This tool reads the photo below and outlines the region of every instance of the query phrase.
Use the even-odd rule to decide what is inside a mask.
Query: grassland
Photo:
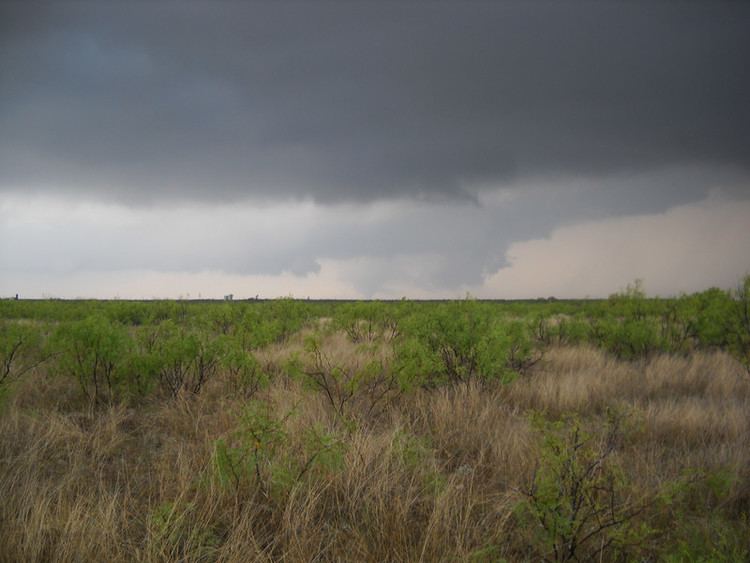
[[[710,291],[673,300],[646,299],[635,287],[608,300],[592,302],[311,303],[288,300],[246,303],[0,302],[3,377],[0,428],[0,561],[748,561],[750,557],[750,390],[746,282],[737,292]]]

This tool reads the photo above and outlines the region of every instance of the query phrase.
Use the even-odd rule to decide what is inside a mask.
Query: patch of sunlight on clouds
[[[466,288],[477,296],[490,298],[571,297],[604,297],[622,288],[635,278],[644,279],[646,292],[651,295],[671,295],[702,290],[712,286],[733,287],[750,269],[750,201],[732,201],[715,195],[699,203],[674,207],[661,214],[648,214],[586,222],[556,229],[546,238],[513,243],[506,252],[509,265],[488,276],[480,287]]]

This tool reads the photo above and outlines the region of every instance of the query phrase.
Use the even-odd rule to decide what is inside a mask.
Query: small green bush
[[[521,491],[525,499],[518,504],[516,514],[520,522],[530,533],[529,539],[537,557],[545,561],[597,560],[605,554],[632,542],[633,535],[648,534],[650,530],[637,527],[635,519],[644,506],[631,500],[627,492],[628,486],[624,473],[612,459],[620,437],[620,418],[611,416],[604,435],[598,438],[584,430],[580,421],[575,417],[568,417],[560,421],[550,422],[537,414],[531,419],[540,439],[540,460],[529,484]]]
[[[45,360],[45,355],[42,350],[43,341],[40,329],[33,324],[9,320],[0,320],[0,388],[4,385],[28,372]]]
[[[533,325],[520,320],[508,320],[496,315],[489,305],[470,299],[458,302],[436,305],[430,312],[414,315],[403,323],[404,334],[395,346],[396,364],[407,373],[409,379],[417,381],[426,386],[474,381],[510,381],[520,373],[524,373],[540,359],[541,353],[531,337]]]
[[[122,383],[122,377],[126,372],[123,368],[132,349],[132,341],[126,329],[118,323],[112,322],[103,316],[92,316],[79,321],[61,325],[54,336],[53,343],[59,354],[59,364],[63,372],[68,374],[77,380],[82,393],[91,405],[113,402]]]

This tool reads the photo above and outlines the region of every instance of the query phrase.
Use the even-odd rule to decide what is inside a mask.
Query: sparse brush
[[[0,414],[0,562],[137,561],[145,562],[344,561],[508,561],[551,560],[742,561],[750,558],[750,441],[750,380],[741,362],[738,315],[729,329],[713,319],[741,313],[739,296],[716,292],[666,303],[646,299],[635,290],[602,303],[544,303],[545,315],[530,316],[531,304],[377,304],[338,311],[333,305],[313,316],[312,306],[287,300],[269,304],[227,304],[204,312],[198,305],[166,303],[120,307],[91,303],[91,310],[44,311],[55,319],[39,322],[15,349],[29,305],[13,303],[4,322],[2,355],[13,383]],[[76,329],[48,339],[53,326]]]

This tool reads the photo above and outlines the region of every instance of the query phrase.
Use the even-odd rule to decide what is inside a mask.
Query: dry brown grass
[[[725,354],[697,354],[689,358],[659,357],[641,365],[618,362],[591,348],[552,349],[529,376],[499,389],[473,385],[412,392],[392,402],[382,417],[343,424],[320,395],[281,375],[260,396],[280,416],[291,413],[283,422],[287,437],[279,463],[302,464],[305,460],[305,431],[316,427],[339,437],[345,446],[341,464],[331,469],[317,468],[274,494],[252,479],[237,486],[227,486],[214,477],[216,440],[233,440],[243,403],[229,396],[223,381],[214,381],[201,396],[149,402],[135,407],[118,406],[96,412],[82,412],[77,406],[74,384],[38,373],[22,382],[0,417],[0,561],[403,561],[532,560],[536,557],[521,535],[514,514],[520,485],[527,482],[538,460],[538,443],[529,423],[528,410],[542,411],[553,418],[573,410],[595,430],[609,408],[627,411],[630,431],[618,454],[635,490],[650,491],[683,475],[686,469],[701,472],[723,468],[735,475],[729,495],[720,501],[738,514],[750,506],[750,443],[750,382],[741,368]],[[338,363],[356,362],[361,351],[335,334],[324,343]],[[285,346],[264,351],[261,360],[280,372],[290,352],[303,349],[299,336]]]

